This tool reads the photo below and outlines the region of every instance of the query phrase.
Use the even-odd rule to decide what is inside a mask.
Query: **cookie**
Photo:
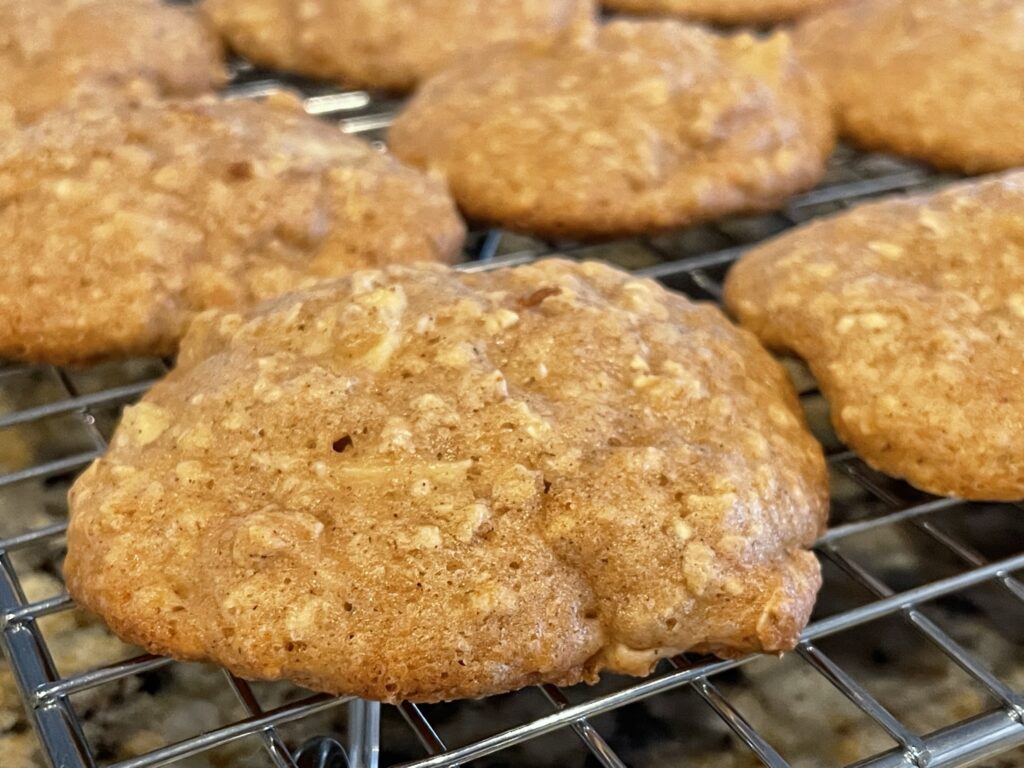
[[[833,129],[825,99],[792,57],[787,37],[780,35],[761,42],[750,36],[725,37],[674,21],[648,22],[619,21],[608,24],[591,38],[567,45],[505,45],[467,59],[425,83],[393,125],[388,139],[395,155],[447,180],[457,201],[469,217],[548,237],[598,238],[676,228],[730,214],[775,209],[794,193],[812,186],[820,179],[833,144]]]
[[[47,110],[65,103],[78,84],[97,81],[107,84],[142,79],[152,83],[165,95],[197,95],[212,89],[226,80],[222,51],[216,35],[205,19],[194,10],[169,6],[154,0],[0,0],[0,108],[12,109],[18,121],[31,121]]]
[[[289,0],[207,0],[202,4],[231,47],[257,64],[357,86],[405,92],[468,52],[493,43],[512,40],[563,38],[591,25],[594,20],[594,0],[372,0],[309,0],[299,3]]]
[[[0,145],[0,249],[5,267],[0,273],[0,358],[79,364],[106,358],[172,353],[193,314],[207,308],[246,305],[353,269],[396,261],[453,260],[461,247],[464,228],[444,187],[307,114],[289,97],[265,103],[208,100],[130,103],[107,99],[65,111],[54,111]]]
[[[1020,90],[1024,77],[1024,0],[866,0],[839,5],[804,21],[794,33],[799,54],[826,87],[835,104],[842,132],[852,141],[868,149],[891,151],[925,161],[939,168],[971,173],[1002,170],[1024,165],[1024,99]]]
[[[831,406],[832,419],[839,435],[871,465],[931,493],[981,500],[1020,500],[1024,496],[1024,267],[1024,172],[956,186],[927,197],[901,198],[864,206],[800,229],[749,252],[729,274],[725,296],[732,311],[769,346],[795,352],[809,364]]]
[[[191,326],[175,370],[125,415],[109,452],[73,486],[66,572],[70,592],[128,641],[184,659],[210,659],[248,678],[290,678],[307,687],[392,702],[477,697],[542,682],[594,681],[601,670],[645,675],[661,657],[689,649],[726,655],[793,648],[820,586],[818,561],[806,549],[822,531],[827,501],[825,466],[783,370],[748,333],[730,324],[720,312],[604,265],[554,261],[470,274],[435,265],[397,266],[352,275],[241,313],[205,312]]]
[[[690,19],[730,25],[747,24],[769,24],[790,20],[808,12],[835,2],[837,0],[603,0],[603,6],[609,9],[637,14],[676,14]]]

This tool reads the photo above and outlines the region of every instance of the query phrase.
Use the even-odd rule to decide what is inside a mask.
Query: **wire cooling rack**
[[[728,661],[685,655],[668,660],[647,680],[607,679],[594,689],[543,687],[477,702],[389,707],[257,684],[208,670],[234,703],[216,724],[200,718],[194,733],[124,745],[104,743],[98,732],[138,727],[133,712],[168,697],[161,681],[186,665],[144,654],[108,661],[88,657],[72,671],[61,670],[46,623],[78,611],[62,588],[43,596],[27,594],[26,581],[40,569],[58,580],[65,530],[63,496],[75,474],[104,451],[120,407],[138,398],[166,369],[167,361],[140,361],[80,371],[0,363],[0,633],[13,681],[49,764],[63,768],[146,768],[184,761],[188,765],[271,765],[283,768],[396,765],[422,768],[463,765],[653,766],[852,765],[871,767],[1024,766],[1024,648],[1024,510],[1014,504],[979,505],[931,497],[872,471],[841,445],[827,427],[827,407],[804,370],[792,365],[811,424],[827,448],[833,487],[833,526],[817,545],[827,579],[816,612],[795,653],[780,661],[755,656]],[[776,214],[725,221],[675,234],[595,245],[544,242],[491,229],[470,234],[465,269],[528,261],[553,252],[612,261],[698,299],[718,301],[725,272],[746,246],[802,222],[881,194],[922,190],[948,181],[914,164],[839,148],[824,183]],[[230,96],[255,98],[285,88],[301,94],[309,112],[337,121],[343,130],[379,142],[397,104],[361,91],[339,91],[237,66]],[[202,693],[160,709],[159,721],[202,710]],[[240,740],[253,747],[243,756],[215,757]],[[126,723],[111,723],[112,701]]]

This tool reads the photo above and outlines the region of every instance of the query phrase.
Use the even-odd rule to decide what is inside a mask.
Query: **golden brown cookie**
[[[447,179],[456,199],[470,217],[546,236],[601,237],[673,228],[730,214],[776,208],[794,193],[817,183],[833,144],[833,129],[825,100],[792,57],[787,37],[780,35],[761,43],[750,36],[725,37],[674,21],[618,22],[610,23],[590,39],[570,45],[511,45],[493,48],[453,66],[424,85],[392,127],[389,142],[397,157]]]
[[[172,353],[191,316],[205,308],[244,305],[357,268],[397,261],[452,260],[458,254],[465,230],[443,186],[375,151],[371,146],[305,114],[294,99],[282,99],[269,104],[209,100],[129,103],[112,100],[49,113],[32,127],[8,138],[0,152],[0,358],[79,364],[107,357]]]
[[[18,120],[32,120],[48,109],[66,102],[77,85],[95,80],[107,84],[142,79],[151,82],[165,95],[198,95],[222,83],[226,79],[220,45],[208,22],[193,9],[169,7],[157,0],[0,0],[0,110],[12,107]]]
[[[406,91],[467,53],[493,43],[512,40],[564,38],[594,24],[594,0],[303,0],[204,0],[203,6],[232,48],[258,64],[320,78],[338,80],[351,85]]]
[[[865,0],[845,3],[806,20],[794,33],[798,51],[809,67],[820,78],[834,101],[843,134],[864,147],[895,152],[929,162],[935,166],[972,173],[1007,169],[1024,165],[1024,95],[1024,0]]]
[[[676,14],[686,18],[730,25],[747,24],[767,24],[790,20],[815,9],[821,8],[838,0],[603,0],[604,8],[638,14]]]
[[[832,419],[840,436],[870,464],[930,492],[972,499],[1024,499],[1024,271],[1024,172],[948,188],[929,197],[901,198],[860,207],[831,219],[811,224],[752,251],[732,270],[725,289],[729,308],[769,346],[793,351],[808,362],[831,406]]]
[[[72,594],[127,640],[184,659],[211,659],[248,678],[289,678],[313,688],[395,702],[481,696],[536,683],[594,681],[601,670],[645,675],[659,658],[688,648],[726,655],[790,649],[807,619],[819,584],[819,567],[808,547],[822,531],[828,499],[824,463],[783,370],[748,333],[730,324],[720,312],[604,265],[551,261],[469,275],[430,264],[361,272],[241,313],[201,314],[184,340],[178,368],[127,413],[107,455],[84,474],[72,490],[67,579]]]

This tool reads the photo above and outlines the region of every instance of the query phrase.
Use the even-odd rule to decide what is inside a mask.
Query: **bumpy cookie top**
[[[831,121],[823,98],[793,58],[785,35],[760,42],[749,36],[724,37],[677,22],[619,22],[610,23],[590,38],[571,44],[508,45],[491,49],[455,65],[424,84],[391,129],[390,144],[398,157],[447,179],[458,202],[471,216],[546,235],[603,236],[669,228],[738,211],[772,208],[794,192],[814,184],[821,175],[833,141]]]
[[[211,89],[225,80],[220,44],[205,20],[191,9],[169,7],[156,0],[0,0],[0,109],[12,109],[19,120],[32,120],[44,111],[64,102],[77,85],[88,81],[123,82],[138,78],[150,81],[167,95],[195,95]]]
[[[602,0],[606,8],[634,13],[667,13],[678,14],[689,18],[726,24],[769,23],[791,19],[814,9],[819,8],[837,0]]]
[[[865,0],[843,3],[805,21],[795,34],[799,54],[826,86],[836,105],[843,130],[853,139],[869,147],[896,151],[945,167],[971,172],[1007,169],[1024,164],[1024,101],[1020,89],[1024,78],[1024,0]]]
[[[72,593],[123,637],[161,654],[214,660],[247,677],[287,677],[314,688],[391,701],[479,696],[543,681],[593,680],[601,669],[642,675],[664,655],[687,648],[726,654],[791,648],[807,618],[820,580],[816,558],[805,549],[822,530],[828,496],[821,450],[807,432],[785,373],[748,333],[731,325],[720,312],[603,265],[552,261],[473,275],[425,265],[364,272],[239,313],[205,313],[193,323],[174,372],[127,413],[107,455],[80,478],[72,493],[67,578]]]
[[[460,56],[491,43],[511,40],[561,37],[593,24],[594,0],[303,0],[205,0],[203,6],[231,46],[247,57],[262,64],[329,79],[340,79],[350,84],[406,91]]]
[[[866,206],[803,228],[751,252],[732,271],[725,291],[730,308],[769,345],[790,349],[807,360],[831,404],[832,417],[841,436],[874,466],[934,493],[980,499],[1019,499],[1024,497],[1024,266],[1024,173],[951,187],[930,197],[892,200]]]
[[[264,104],[207,100],[165,103],[108,100],[48,114],[40,122],[0,143],[0,249],[5,265],[0,274],[0,357],[78,363],[110,356],[173,352],[187,321],[197,310],[250,303],[348,270],[387,262],[454,258],[461,244],[464,229],[443,187],[306,114],[291,98]]]

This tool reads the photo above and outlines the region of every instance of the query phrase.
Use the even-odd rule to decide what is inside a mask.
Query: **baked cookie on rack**
[[[287,97],[264,103],[202,99],[195,101],[131,101],[107,97],[46,114],[38,123],[5,139],[0,162],[0,358],[78,364],[114,357],[171,354],[194,313],[208,308],[245,305],[358,268],[398,261],[454,260],[460,249],[465,229],[444,187],[304,112],[299,102]]]
[[[511,40],[565,38],[595,23],[594,0],[303,0],[204,0],[203,5],[231,48],[260,65],[359,86],[405,92],[470,51],[492,43]]]
[[[928,162],[936,167],[971,173],[1010,169],[1024,164],[1024,98],[1020,87],[1024,79],[1024,0],[865,0],[843,3],[805,20],[794,35],[800,56],[823,83],[834,101],[841,130],[850,140],[866,148],[890,151]]]
[[[19,121],[31,121],[43,112],[66,101],[78,85],[97,82],[106,85],[140,79],[153,83],[164,95],[196,95],[211,90],[226,80],[221,47],[216,35],[203,16],[192,9],[170,7],[155,0],[0,0],[0,114],[7,109]]]
[[[730,25],[751,24],[769,24],[790,20],[814,10],[836,2],[838,0],[602,0],[605,8],[637,14],[674,14],[690,19]]]
[[[615,22],[572,44],[527,44],[496,46],[459,62],[425,84],[393,124],[388,141],[395,155],[446,180],[458,202],[469,217],[548,237],[592,238],[650,232],[688,225],[734,213],[762,211],[781,206],[789,196],[814,185],[821,177],[833,145],[833,128],[825,97],[797,63],[784,34],[761,41],[747,35],[725,37],[677,21]]]
[[[214,661],[247,678],[289,678],[311,688],[393,702],[477,697],[547,681],[563,684],[595,680],[602,670],[644,675],[663,657],[689,649],[728,656],[793,648],[820,586],[818,562],[807,549],[823,530],[827,504],[826,468],[784,371],[747,332],[735,327],[719,312],[605,265],[549,260],[526,266],[467,274],[431,264],[359,272],[242,312],[208,312],[196,319],[184,341],[177,368],[126,414],[108,453],[82,476],[72,490],[67,579],[70,592],[124,638],[157,653]]]
[[[807,361],[831,405],[832,419],[839,435],[871,465],[931,493],[983,500],[1018,500],[1024,498],[1024,241],[1024,172],[951,187],[929,196],[896,199],[868,205],[804,227],[748,253],[731,272],[726,283],[726,300],[731,310],[769,346],[795,352]]]

